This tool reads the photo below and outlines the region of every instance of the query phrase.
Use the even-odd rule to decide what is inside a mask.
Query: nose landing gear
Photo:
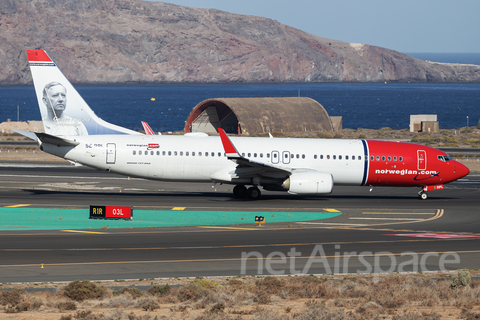
[[[426,200],[428,197],[427,193],[422,190],[418,192],[419,199],[424,200]]]
[[[444,185],[442,184],[438,185],[436,185],[424,186],[422,190],[418,192],[418,195],[421,200],[425,200],[428,198],[427,191],[431,191],[440,190],[444,189]]]

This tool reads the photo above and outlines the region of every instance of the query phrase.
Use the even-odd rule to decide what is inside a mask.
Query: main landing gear
[[[255,186],[253,186],[247,189],[244,185],[236,185],[233,189],[233,193],[235,198],[245,198],[245,197],[252,200],[256,200],[260,198],[261,194],[261,191]]]

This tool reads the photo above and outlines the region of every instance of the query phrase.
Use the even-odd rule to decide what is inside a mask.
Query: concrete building
[[[331,120],[323,106],[313,99],[304,97],[285,97],[283,98],[219,98],[204,100],[195,106],[188,117],[184,128],[185,132],[197,132],[216,133],[219,127],[232,134],[254,134],[274,132],[311,132],[324,131],[333,134],[334,130]]]
[[[410,132],[429,132],[433,133],[435,132],[439,132],[439,124],[437,120],[437,115],[435,114],[420,114],[418,115],[410,115]]]

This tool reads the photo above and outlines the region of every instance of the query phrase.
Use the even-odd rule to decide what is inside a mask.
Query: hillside
[[[265,18],[233,14],[216,10],[189,8],[165,3],[129,0],[0,0],[0,85],[29,83],[31,79],[25,49],[45,49],[71,81],[76,83],[167,82],[242,82],[288,81],[303,82],[381,82],[385,81],[448,82],[480,82],[480,66],[432,63],[416,59],[392,50],[368,45],[349,43],[319,37]]]

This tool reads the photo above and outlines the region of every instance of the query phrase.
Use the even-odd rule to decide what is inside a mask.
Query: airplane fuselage
[[[409,143],[368,140],[324,139],[231,137],[232,141],[245,158],[289,170],[307,169],[331,174],[335,185],[404,186],[422,186],[448,183],[468,173],[464,166],[453,160],[447,159],[448,155],[438,149]],[[195,135],[175,136],[102,135],[66,137],[70,140],[81,143],[76,146],[56,146],[49,144],[42,146],[45,151],[88,166],[121,174],[148,179],[170,181],[212,182],[239,184],[250,184],[255,177],[258,185],[280,184],[287,176],[276,171],[270,172],[253,168],[240,168],[226,157],[221,141],[218,136]]]

